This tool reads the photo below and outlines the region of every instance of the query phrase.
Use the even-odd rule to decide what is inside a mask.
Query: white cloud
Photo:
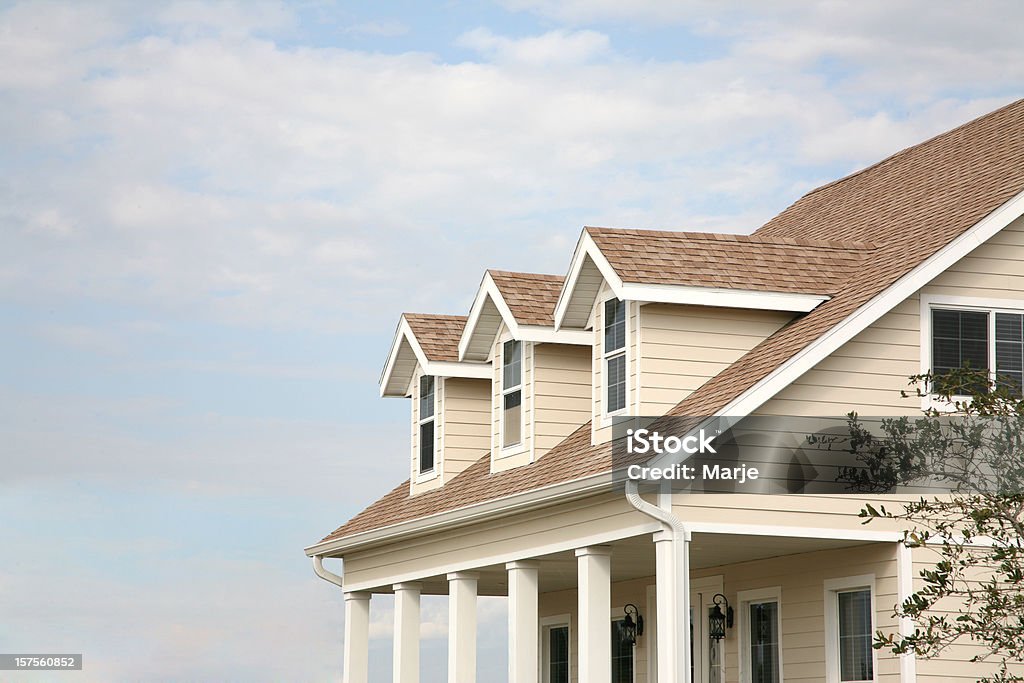
[[[459,45],[475,50],[487,57],[499,61],[541,66],[555,64],[577,64],[586,62],[608,51],[609,45],[608,35],[589,30],[573,31],[556,30],[537,36],[514,39],[494,34],[487,28],[479,27],[463,34],[457,41]]]

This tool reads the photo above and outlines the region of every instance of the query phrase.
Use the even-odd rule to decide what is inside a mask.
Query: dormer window
[[[626,405],[626,325],[625,316],[626,302],[613,297],[604,303],[604,338],[603,349],[605,376],[605,413],[611,414],[623,410]]]
[[[435,418],[435,377],[430,375],[422,375],[419,382],[419,473],[433,472],[435,459],[435,440],[434,436]]]
[[[510,340],[503,343],[502,364],[502,447],[505,448],[519,444],[522,439],[522,343],[517,340]]]

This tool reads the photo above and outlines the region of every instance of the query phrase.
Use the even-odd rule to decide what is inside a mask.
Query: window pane
[[[420,399],[420,410],[419,419],[422,420],[434,416],[434,376],[423,375],[420,379]]]
[[[1024,371],[1024,315],[997,313],[995,322],[996,330],[996,377],[999,382],[1008,386],[1015,396],[1021,396],[1022,378],[1022,371]]]
[[[502,445],[505,447],[520,443],[521,439],[522,424],[521,405],[521,391],[517,390],[504,395],[503,399],[504,403],[503,408],[503,441]]]
[[[633,683],[633,645],[623,642],[624,620],[619,619],[611,621],[612,683]]]
[[[774,602],[754,603],[749,605],[751,683],[778,683],[779,677],[778,604]]]
[[[625,344],[625,302],[615,299],[611,299],[605,303],[604,314],[604,350],[606,354],[612,351],[623,348]]]
[[[549,644],[548,648],[549,666],[549,672],[548,683],[569,683],[569,635],[567,626],[554,627],[549,630]]]
[[[507,389],[521,385],[521,342],[516,340],[512,340],[504,343],[503,348],[503,389]]]
[[[430,420],[421,424],[419,434],[420,468],[420,472],[425,472],[432,471],[434,466],[434,421]]]
[[[620,354],[608,360],[606,366],[607,375],[606,382],[607,389],[606,404],[606,410],[610,413],[624,408],[626,383],[625,372],[625,354]]]
[[[870,590],[864,590],[838,593],[840,673],[840,681],[867,681],[873,678]]]
[[[975,311],[932,310],[932,370],[937,378],[951,371],[966,367],[976,370],[989,370],[989,354],[988,313]]]

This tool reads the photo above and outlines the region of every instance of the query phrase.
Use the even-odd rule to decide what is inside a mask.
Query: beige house
[[[611,426],[621,416],[669,414],[690,416],[912,414],[922,410],[922,399],[900,397],[909,375],[969,359],[999,372],[1021,367],[1023,342],[1004,338],[995,320],[1021,320],[1024,308],[1024,99],[807,194],[750,236],[586,228],[563,276],[487,271],[468,316],[403,315],[381,379],[381,395],[410,399],[410,478],[307,550],[319,575],[343,588],[345,599],[344,681],[367,682],[369,613],[374,593],[395,595],[394,682],[419,681],[419,608],[421,595],[449,595],[449,682],[476,681],[476,596],[508,596],[510,681],[514,683],[740,683],[968,681],[985,671],[968,646],[956,646],[941,660],[918,661],[870,649],[872,632],[913,629],[893,617],[893,605],[909,594],[930,553],[905,549],[897,529],[859,523],[862,499],[842,495],[637,494],[634,486],[612,487]],[[324,569],[324,558],[342,558],[345,578]],[[628,631],[640,614],[644,630]],[[728,624],[711,619],[732,612]]]

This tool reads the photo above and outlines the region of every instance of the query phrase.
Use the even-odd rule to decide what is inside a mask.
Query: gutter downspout
[[[319,577],[331,583],[343,588],[343,576],[331,572],[325,569],[323,565],[323,555],[314,555],[312,558],[314,572]]]
[[[669,672],[658,671],[658,681],[690,681],[690,628],[689,555],[687,545],[689,538],[689,533],[681,520],[671,513],[646,501],[639,495],[637,481],[628,479],[625,486],[625,494],[628,501],[634,508],[664,524],[666,533],[670,533],[672,537],[674,559],[673,566],[673,583],[676,590],[675,607],[671,628],[675,631],[673,641],[677,643],[674,653],[675,671]],[[659,620],[658,626],[659,630],[665,627]]]

